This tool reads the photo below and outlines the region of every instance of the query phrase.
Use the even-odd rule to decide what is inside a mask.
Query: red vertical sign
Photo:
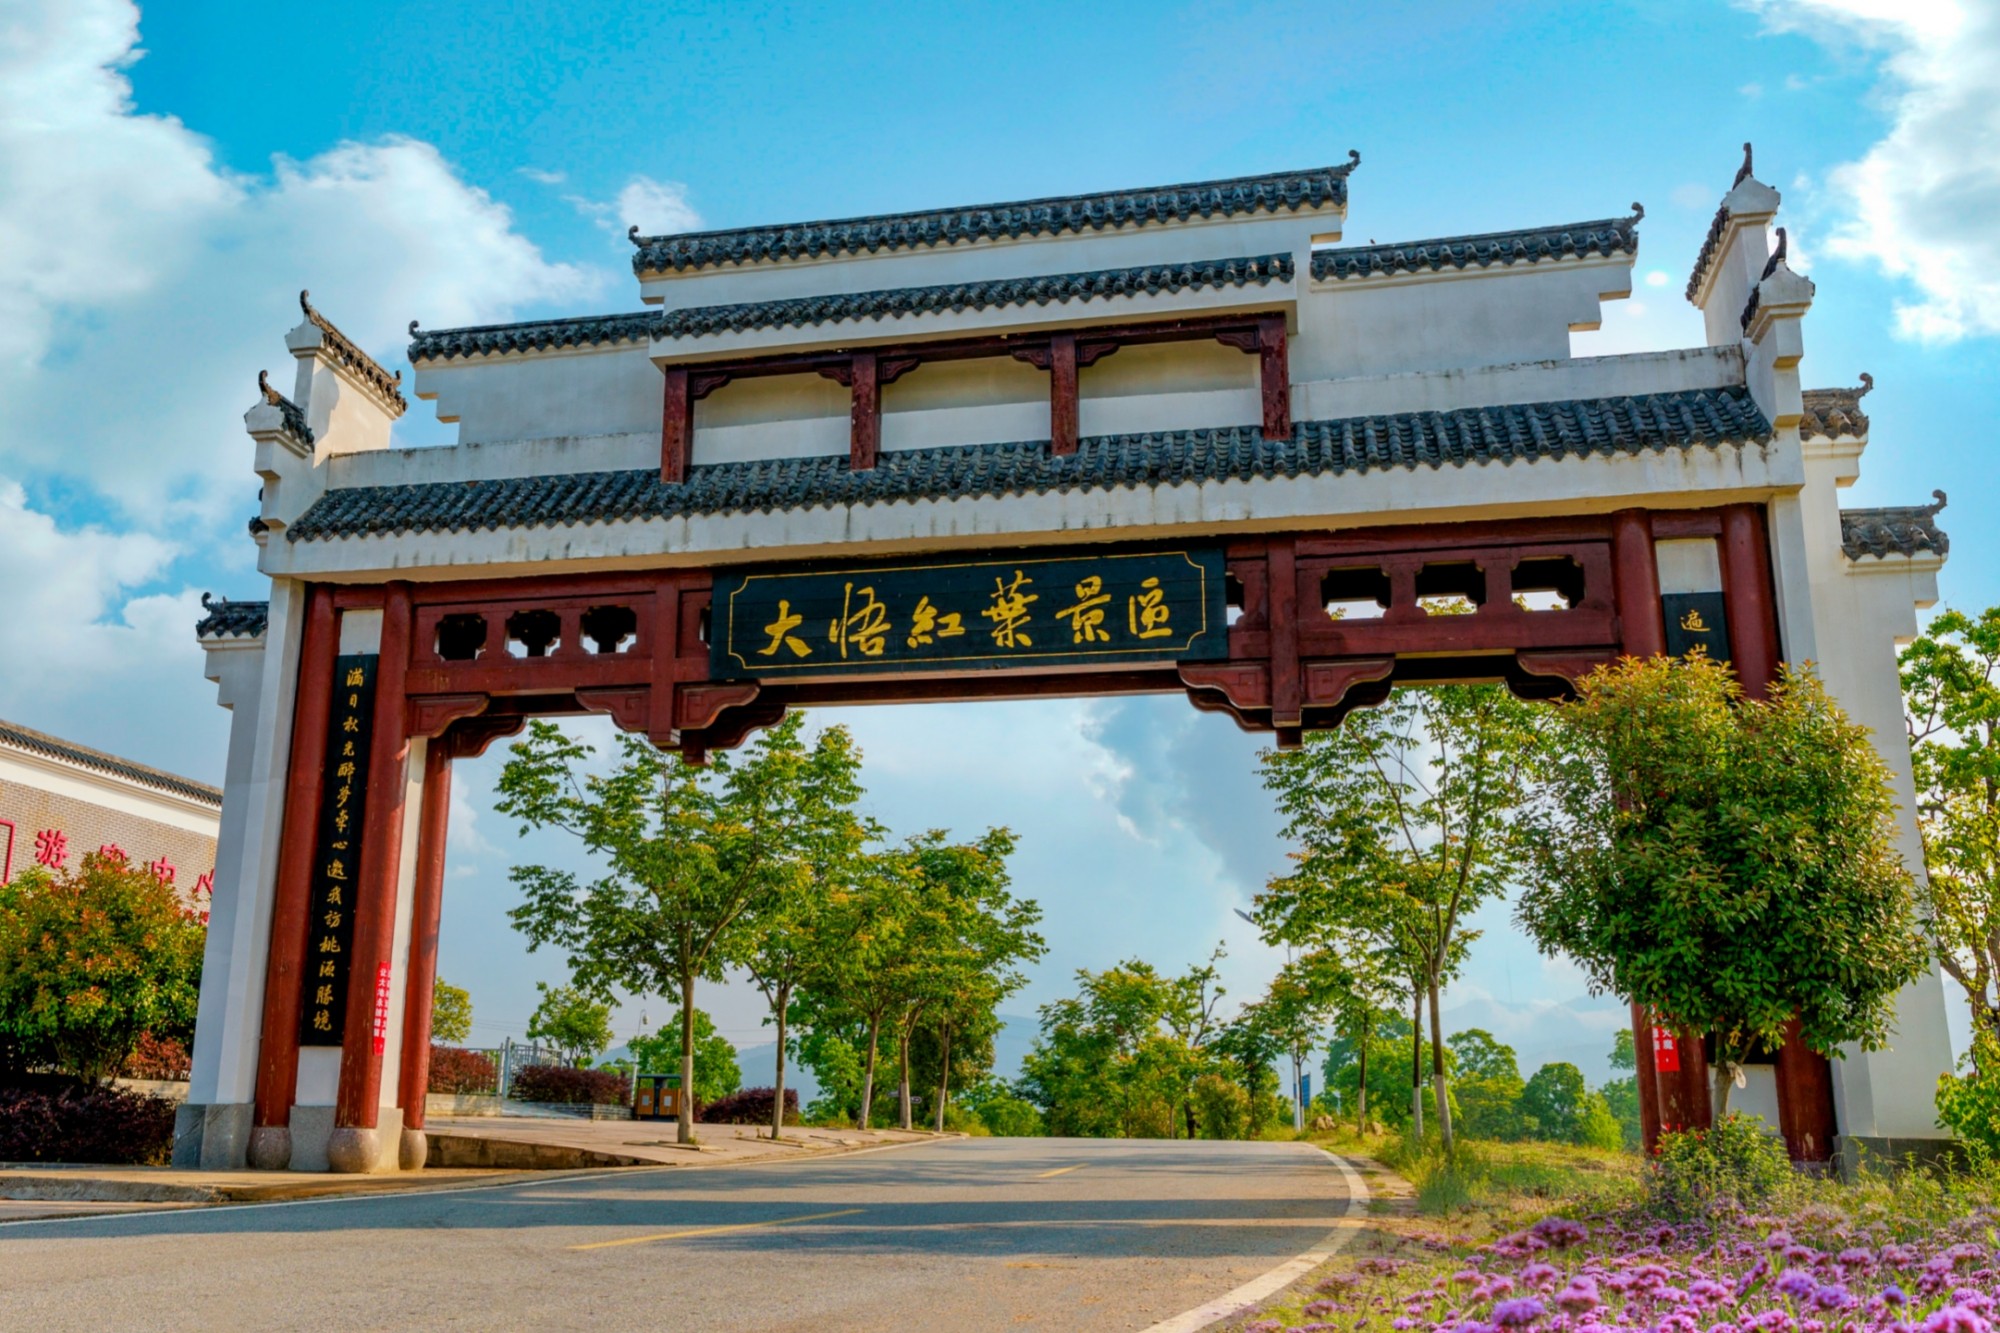
[[[1677,1041],[1673,1034],[1656,1026],[1652,1029],[1653,1037],[1654,1065],[1656,1072],[1669,1073],[1678,1073],[1682,1069]]]
[[[382,1047],[388,1043],[388,963],[384,963],[376,971],[376,1055],[382,1055]]]

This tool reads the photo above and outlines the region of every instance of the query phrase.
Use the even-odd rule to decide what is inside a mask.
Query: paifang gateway
[[[1688,277],[1707,345],[1665,352],[1573,358],[1570,338],[1630,291],[1644,210],[1523,230],[1361,246],[1340,243],[1358,154],[1330,167],[1148,189],[634,239],[637,311],[411,333],[412,391],[459,431],[452,447],[393,448],[405,388],[302,296],[289,394],[265,379],[245,419],[262,505],[250,525],[268,595],[213,603],[197,630],[232,727],[191,1093],[176,1132],[176,1164],[347,1172],[420,1168],[450,767],[537,717],[599,712],[696,762],[807,704],[1170,692],[1287,746],[1402,685],[1483,679],[1550,700],[1607,660],[1706,647],[1760,694],[1785,662],[1809,662],[1876,742],[1895,779],[1905,861],[1921,866],[1895,656],[1931,602],[1948,545],[1932,505],[1842,510],[1870,436],[1860,387],[1803,389],[1799,373],[1815,285],[1788,266],[1777,191],[1756,178],[1747,151]],[[1937,1137],[1931,1091],[1951,1062],[1942,990],[1935,973],[1901,994],[1892,1048],[1830,1061],[1795,1039],[1753,1067],[1737,1103],[1778,1126],[1801,1161],[1862,1147],[1899,1154]],[[1703,1053],[1634,1012],[1647,1136],[1709,1118]]]

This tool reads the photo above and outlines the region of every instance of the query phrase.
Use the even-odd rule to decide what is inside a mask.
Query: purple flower
[[[1563,1248],[1580,1243],[1587,1238],[1588,1229],[1582,1224],[1567,1218],[1551,1217],[1536,1223],[1530,1230],[1530,1234],[1550,1247]]]
[[[1307,1304],[1303,1309],[1304,1314],[1316,1318],[1336,1311],[1338,1307],[1334,1302],[1327,1300],[1319,1300]]]
[[[1596,1309],[1601,1302],[1596,1282],[1588,1275],[1580,1275],[1573,1278],[1554,1298],[1555,1304],[1560,1308],[1573,1314],[1582,1314]]]
[[[1729,1288],[1718,1282],[1704,1277],[1692,1283],[1689,1290],[1693,1297],[1704,1305],[1717,1305],[1730,1298],[1731,1293]]]
[[[1533,1323],[1544,1315],[1545,1309],[1543,1303],[1531,1296],[1517,1299],[1504,1301],[1495,1306],[1493,1312],[1493,1323],[1500,1328],[1514,1328]],[[1986,1333],[1982,1329],[1977,1333]]]
[[[1519,1275],[1523,1282],[1537,1284],[1548,1282],[1558,1276],[1558,1271],[1551,1265],[1541,1262],[1535,1262],[1522,1269]]]
[[[1876,1257],[1871,1251],[1861,1248],[1848,1248],[1838,1253],[1837,1262],[1844,1268],[1858,1268],[1871,1271],[1876,1265]]]
[[[1854,1299],[1848,1288],[1840,1284],[1830,1284],[1819,1287],[1811,1296],[1812,1303],[1819,1309],[1830,1311],[1843,1309],[1854,1303]]]
[[[1890,1284],[1882,1288],[1876,1298],[1885,1305],[1899,1307],[1908,1303],[1908,1298],[1898,1285]]]
[[[1989,1321],[1974,1311],[1955,1305],[1949,1305],[1937,1311],[1927,1318],[1921,1327],[1923,1333],[1991,1333],[1992,1326]]]
[[[1781,1229],[1771,1233],[1767,1238],[1766,1245],[1770,1250],[1777,1251],[1784,1249],[1792,1244],[1792,1239],[1786,1231]]]
[[[1802,1299],[1810,1296],[1818,1289],[1819,1283],[1810,1275],[1797,1269],[1789,1269],[1777,1279],[1776,1286],[1777,1290],[1795,1299]]]

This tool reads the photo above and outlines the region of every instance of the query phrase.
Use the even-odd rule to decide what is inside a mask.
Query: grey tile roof
[[[1685,291],[1686,299],[1692,303],[1719,246],[1730,216],[1726,205],[1720,205],[1712,220],[1692,269]]]
[[[392,374],[365,353],[309,302],[309,291],[301,290],[299,300],[306,318],[321,331],[323,346],[333,358],[363,382],[392,417],[399,417],[407,411],[408,403],[400,391],[401,372]]]
[[[1946,505],[1946,494],[1940,490],[1933,490],[1934,503],[1926,506],[1905,506],[1841,510],[1842,547],[1849,560],[1894,555],[1911,556],[1931,553],[1942,558],[1949,554],[1949,537],[1937,524],[1936,516]]]
[[[1360,161],[1358,152],[1350,152],[1347,164],[1194,183],[842,219],[644,237],[633,227],[635,273],[683,271],[724,264],[739,265],[1073,233],[1346,204],[1348,175]]]
[[[0,745],[34,753],[69,764],[117,776],[184,797],[220,809],[224,793],[218,788],[11,723],[0,720]]]
[[[1289,282],[1295,269],[1290,255],[1276,254],[1257,257],[1226,258],[1093,271],[808,297],[733,305],[687,308],[664,313],[658,335],[673,339],[768,328],[805,327],[834,322],[1018,306],[1061,304],[1113,297]]]
[[[269,601],[233,601],[215,598],[204,591],[201,602],[206,613],[196,626],[197,638],[224,637],[261,637],[266,631],[269,613]]]
[[[661,318],[660,311],[649,311],[434,330],[419,332],[416,320],[411,322],[408,356],[412,363],[442,358],[481,356],[533,350],[545,350],[651,339]]]
[[[1213,259],[1074,273],[1034,276],[744,303],[414,333],[409,350],[411,362],[662,338],[677,339],[768,328],[809,328],[822,323],[1014,306],[1059,304],[1125,295],[1154,294],[1291,281],[1295,267],[1289,254]]]
[[[1870,422],[1859,401],[1873,389],[1872,375],[1863,373],[1860,377],[1863,382],[1859,387],[1805,390],[1802,394],[1804,413],[1800,426],[1801,437],[1839,438],[1844,437],[1864,438],[1868,435]]]
[[[1350,278],[1534,263],[1549,259],[1637,254],[1636,224],[1644,217],[1644,209],[1635,202],[1632,216],[1502,232],[1314,251],[1310,271],[1315,280],[1342,280]]]
[[[1578,400],[1295,423],[1291,439],[1269,443],[1256,426],[1088,437],[1071,456],[1054,456],[1043,441],[882,452],[875,468],[853,472],[845,455],[694,466],[683,484],[663,484],[656,469],[328,490],[285,533],[292,542],[359,535],[495,530],[912,501],[1189,484],[1231,479],[1284,478],[1652,452],[1768,442],[1772,430],[1742,387],[1593,400]]]

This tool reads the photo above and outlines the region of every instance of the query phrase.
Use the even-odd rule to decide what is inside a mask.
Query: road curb
[[[1316,1155],[1321,1155],[1342,1172],[1349,1192],[1347,1210],[1342,1222],[1312,1249],[1215,1299],[1181,1314],[1147,1327],[1141,1333],[1194,1333],[1250,1309],[1286,1287],[1344,1249],[1366,1212],[1372,1195],[1364,1179],[1343,1157],[1312,1145],[1304,1145]]]

